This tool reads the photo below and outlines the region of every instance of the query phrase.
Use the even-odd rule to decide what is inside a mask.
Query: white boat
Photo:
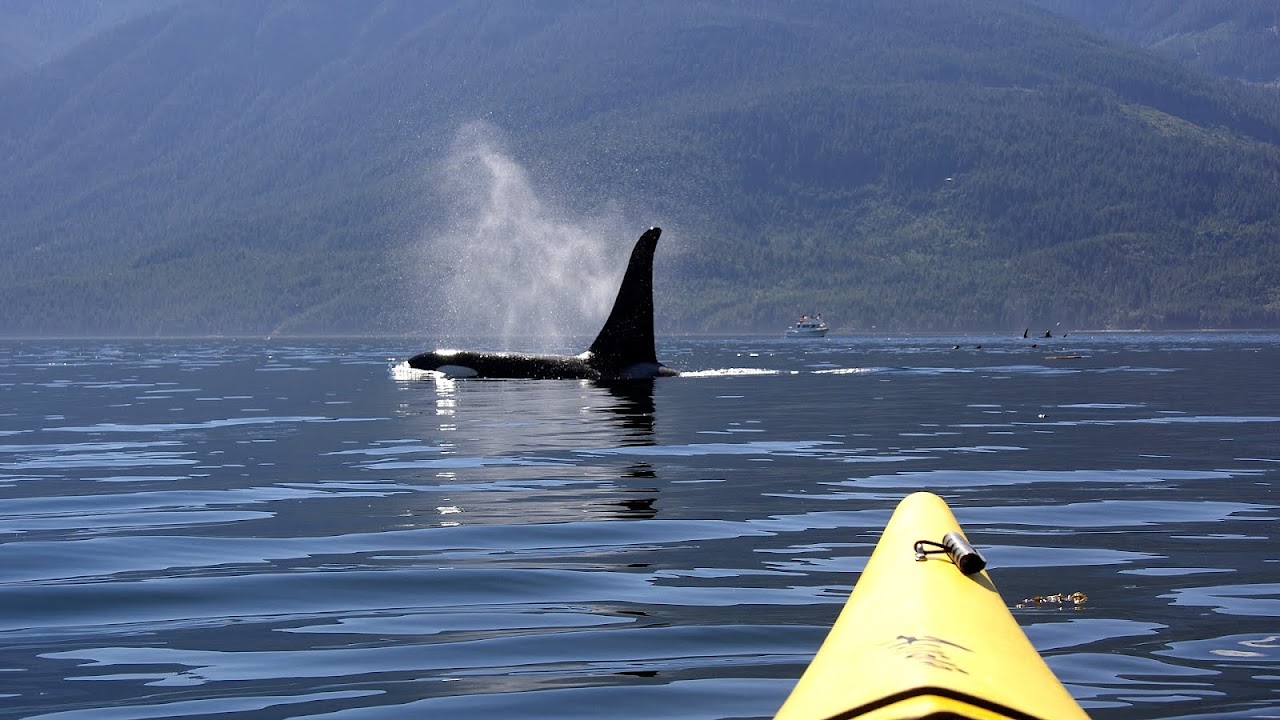
[[[825,337],[829,330],[829,328],[822,319],[821,314],[810,316],[806,314],[802,316],[795,324],[787,329],[785,333],[786,337]]]

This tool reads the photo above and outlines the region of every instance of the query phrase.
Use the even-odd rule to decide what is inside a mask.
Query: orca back
[[[653,259],[661,229],[654,226],[644,233],[635,245],[610,315],[589,350],[591,357],[589,362],[607,375],[615,374],[627,367],[639,364],[657,365],[654,332],[653,293]]]

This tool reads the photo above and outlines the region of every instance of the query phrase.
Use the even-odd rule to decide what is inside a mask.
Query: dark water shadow
[[[654,398],[655,380],[651,378],[619,381],[599,381],[594,384],[608,392],[617,401],[607,409],[613,416],[616,423],[624,432],[620,440],[621,444],[627,446],[643,446],[654,445],[655,417],[656,408]]]

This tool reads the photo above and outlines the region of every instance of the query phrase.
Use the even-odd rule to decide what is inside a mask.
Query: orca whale
[[[492,378],[626,380],[670,376],[679,374],[657,361],[653,327],[652,279],[653,257],[661,230],[654,226],[641,235],[634,248],[610,315],[588,350],[576,356],[527,354],[523,353],[437,350],[420,353],[408,359],[409,366],[417,369],[435,371],[452,378]]]

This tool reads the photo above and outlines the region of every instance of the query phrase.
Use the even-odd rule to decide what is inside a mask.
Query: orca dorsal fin
[[[606,372],[613,372],[638,363],[657,363],[655,350],[652,277],[654,252],[662,229],[653,226],[641,236],[634,247],[610,315],[589,349],[592,365]]]

